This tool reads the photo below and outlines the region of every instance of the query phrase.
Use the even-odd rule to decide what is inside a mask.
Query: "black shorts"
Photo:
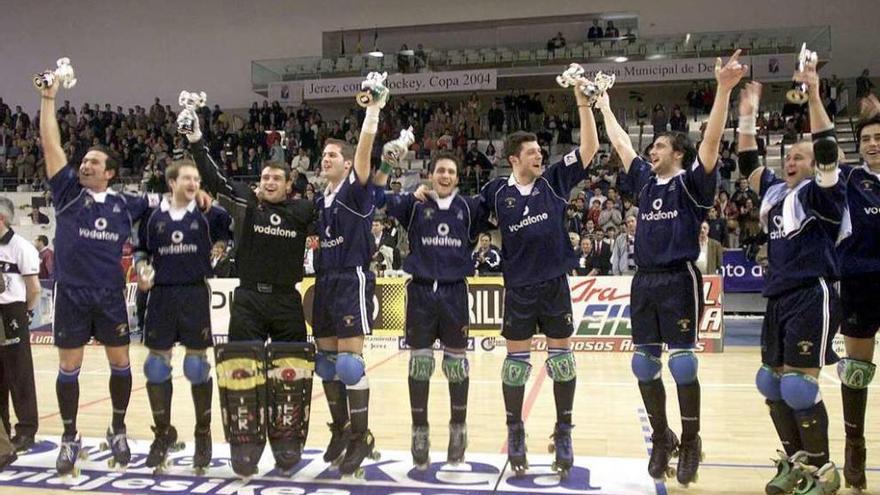
[[[666,344],[673,348],[691,348],[697,344],[699,323],[703,313],[704,301],[701,275],[691,262],[681,268],[666,271],[638,270],[633,278],[631,288],[631,317],[633,343],[637,345]]]
[[[880,326],[880,272],[844,278],[840,282],[840,294],[843,314],[842,335],[857,338],[874,338]]]
[[[407,283],[406,298],[406,342],[411,348],[418,349],[430,348],[438,338],[445,347],[455,349],[464,349],[467,345],[469,319],[468,310],[468,288],[466,282],[438,283],[413,279]]]
[[[188,285],[154,286],[148,294],[144,319],[144,344],[151,350],[170,350],[178,341],[188,349],[203,350],[213,345],[210,316],[210,305],[211,291],[206,283]]]
[[[375,275],[372,271],[357,268],[321,273],[316,277],[313,307],[313,334],[315,338],[333,337],[346,338],[371,334],[374,307]]]
[[[87,344],[92,337],[105,346],[114,347],[129,345],[130,340],[127,308],[123,289],[70,287],[56,284],[54,291],[54,310],[53,329],[55,346],[65,349],[79,348]]]
[[[816,284],[792,290],[781,295],[769,298],[762,328],[761,343],[762,363],[775,368],[784,365],[800,368],[817,368],[836,363],[839,359],[832,347],[832,341],[841,322],[842,314],[840,302],[837,292],[833,286],[820,279]]]
[[[235,289],[229,324],[229,341],[251,341],[256,340],[265,341],[270,338],[275,342],[306,342],[306,329],[301,296],[297,290],[269,293],[261,292],[240,286]]]
[[[529,339],[537,333],[543,333],[547,338],[561,339],[570,337],[573,331],[571,295],[566,275],[564,275],[556,278],[521,287],[506,288],[504,292],[504,314],[502,335],[506,340],[520,341]]]

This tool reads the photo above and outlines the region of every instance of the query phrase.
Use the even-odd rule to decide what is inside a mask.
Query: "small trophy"
[[[57,67],[54,71],[47,70],[33,76],[33,83],[36,89],[43,89],[53,86],[56,79],[58,79],[63,87],[67,89],[74,87],[77,81],[74,70],[70,64],[70,58],[64,57],[57,60]]]
[[[409,128],[401,130],[399,137],[386,143],[383,147],[382,154],[382,161],[394,166],[398,166],[401,158],[408,152],[409,148],[415,141],[413,129],[411,126]]]
[[[596,74],[593,82],[584,77],[584,71],[583,67],[573,62],[556,80],[561,87],[566,88],[577,86],[587,98],[589,106],[593,106],[600,96],[614,85],[616,77],[614,74],[606,74],[600,71]]]
[[[388,89],[384,84],[387,77],[387,72],[380,73],[376,72],[370,72],[365,80],[361,84],[362,90],[356,94],[356,101],[361,107],[366,108],[376,100],[388,93]]]
[[[786,91],[786,98],[790,103],[801,105],[807,102],[808,98],[807,92],[808,88],[806,83],[799,82],[795,82],[790,90]],[[816,52],[810,50],[806,47],[806,43],[803,43],[799,54],[797,58],[797,72],[802,72],[808,63],[815,63],[818,57]]]
[[[183,89],[179,96],[179,105],[184,108],[178,117],[177,121],[178,127],[178,132],[182,134],[191,134],[194,129],[194,120],[198,118],[196,111],[206,105],[206,92],[189,92]]]

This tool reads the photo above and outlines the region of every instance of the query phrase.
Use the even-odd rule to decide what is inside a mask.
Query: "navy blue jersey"
[[[841,275],[845,277],[854,275],[880,272],[880,175],[871,172],[867,165],[856,167],[841,166],[841,178],[846,183],[846,195],[853,232],[839,244],[837,250]]]
[[[845,206],[845,187],[842,180],[830,188],[822,188],[812,180],[806,180],[790,191],[783,179],[778,179],[770,169],[764,168],[761,177],[759,194],[762,199],[762,222],[764,218],[763,212],[767,211],[765,228],[769,233],[768,250],[768,269],[765,278],[764,296],[773,297],[794,289],[813,284],[821,277],[831,280],[839,279],[835,246]],[[785,208],[786,196],[795,195],[803,213],[796,229],[785,233],[783,212]]]
[[[480,194],[488,213],[494,214],[502,235],[503,274],[506,287],[519,287],[549,280],[566,274],[575,266],[576,260],[566,228],[566,210],[571,189],[580,182],[587,178],[587,172],[582,163],[579,150],[575,150],[564,156],[562,161],[550,166],[529,186],[518,185],[513,176],[496,178],[485,185]]]
[[[139,243],[138,250],[150,256],[155,270],[154,284],[159,285],[181,285],[197,283],[212,275],[210,261],[211,247],[216,240],[215,231],[221,234],[225,225],[228,229],[229,214],[220,207],[213,207],[206,213],[198,209],[194,201],[183,210],[172,209],[168,199],[163,199],[159,207],[153,210],[148,219],[140,224],[138,237]]]
[[[317,230],[320,237],[320,248],[316,254],[315,266],[318,273],[324,271],[368,266],[375,248],[371,229],[371,225],[375,210],[376,197],[372,183],[361,185],[353,168],[347,177],[343,179],[335,191],[327,191],[315,199],[317,212]]]
[[[481,210],[481,201],[479,197],[467,197],[456,194],[439,201],[431,199],[425,202],[420,202],[411,194],[387,194],[386,213],[397,220],[407,228],[410,250],[410,255],[404,260],[403,269],[417,278],[436,280],[446,282],[457,281],[474,274],[474,267],[471,261],[471,254],[479,229]]]
[[[67,164],[49,180],[53,200],[56,207],[55,278],[57,282],[70,286],[96,288],[123,288],[125,283],[121,265],[123,246],[131,235],[133,225],[145,217],[151,206],[158,206],[159,195],[135,195],[108,190],[100,193],[91,192],[80,185],[76,168]]]
[[[628,189],[635,192],[639,209],[638,226],[636,230],[634,251],[636,264],[639,268],[651,268],[656,269],[681,265],[688,261],[696,261],[700,252],[698,236],[701,224],[714,204],[714,197],[718,181],[717,171],[708,174],[698,157],[691,166],[668,178],[658,178],[651,170],[650,163],[637,156],[631,163],[628,173],[621,173],[618,178]]]

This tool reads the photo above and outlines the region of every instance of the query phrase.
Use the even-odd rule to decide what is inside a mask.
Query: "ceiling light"
[[[618,56],[613,59],[614,62],[620,63],[627,62],[628,60],[628,58],[624,56]]]

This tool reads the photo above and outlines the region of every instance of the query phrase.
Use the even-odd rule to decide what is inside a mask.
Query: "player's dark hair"
[[[191,160],[187,159],[183,159],[181,160],[177,160],[171,163],[166,169],[165,174],[166,180],[170,181],[172,180],[176,180],[179,176],[180,169],[184,167],[192,167],[197,169],[197,165]]]
[[[875,114],[873,116],[859,120],[856,124],[855,129],[856,138],[858,143],[861,139],[861,134],[864,129],[869,126],[874,125],[880,125],[880,114]]]
[[[522,131],[517,131],[510,134],[505,138],[504,145],[504,156],[509,159],[512,156],[518,156],[522,148],[522,144],[528,142],[537,142],[537,136],[533,133]]]
[[[354,158],[355,151],[353,146],[347,142],[339,139],[331,138],[327,138],[324,142],[324,147],[331,144],[339,147],[344,160],[353,160]]]
[[[262,169],[268,168],[282,171],[284,173],[284,177],[285,181],[291,181],[291,171],[289,167],[285,163],[277,161],[267,161],[262,164]]]
[[[434,172],[437,162],[441,160],[450,160],[456,165],[456,174],[461,167],[460,162],[458,158],[454,153],[449,151],[444,150],[439,152],[430,160],[429,170],[432,174]]]
[[[93,145],[86,151],[98,151],[105,154],[107,158],[105,162],[105,170],[111,170],[115,172],[114,177],[118,174],[119,166],[121,160],[118,154],[110,149],[102,145]]]
[[[47,236],[43,235],[38,235],[37,238],[43,245],[48,247],[49,243]]]
[[[691,165],[697,156],[697,151],[693,144],[685,133],[677,131],[670,131],[661,133],[655,137],[654,142],[661,137],[667,137],[674,152],[679,152],[683,154],[682,161],[683,166],[687,167]]]

